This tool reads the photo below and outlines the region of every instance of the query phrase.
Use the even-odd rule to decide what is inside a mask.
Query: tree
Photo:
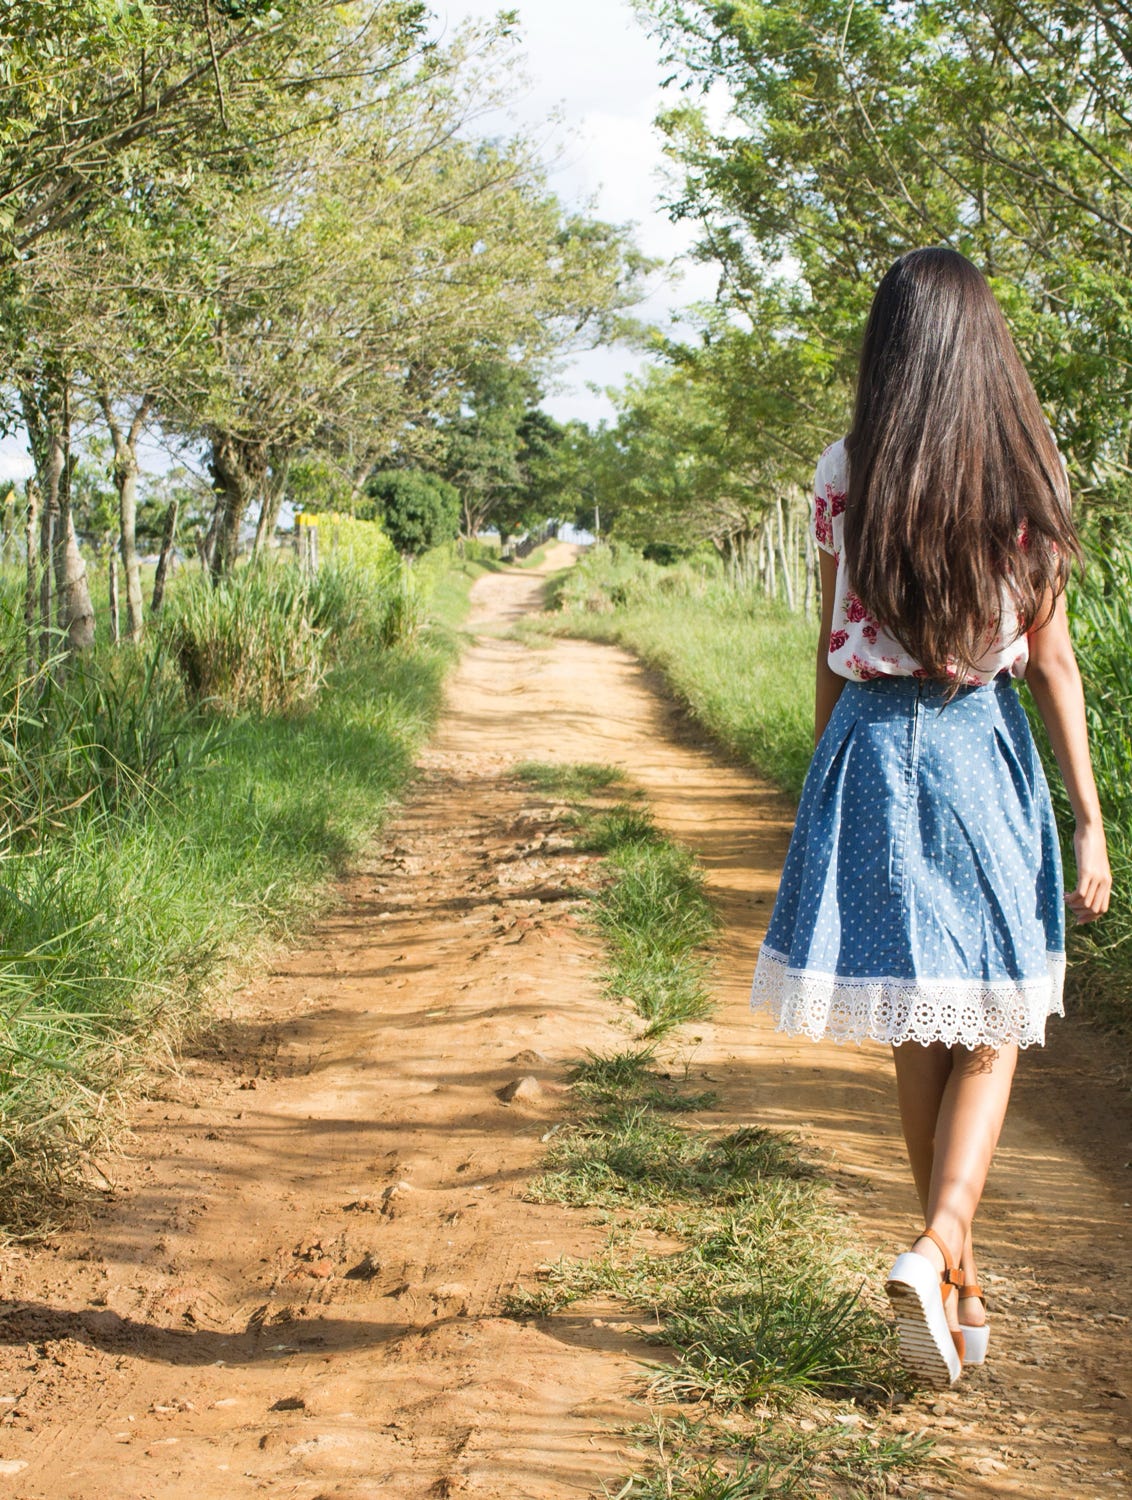
[[[45,237],[70,230],[136,192],[192,195],[194,177],[202,170],[238,177],[271,157],[281,137],[323,129],[328,118],[324,82],[349,74],[356,83],[366,78],[357,58],[368,51],[371,77],[390,65],[390,48],[401,59],[424,47],[428,15],[418,0],[381,0],[344,4],[331,0],[154,0],[146,4],[122,4],[107,0],[8,0],[0,15],[0,204],[0,264],[19,262]]]
[[[508,359],[487,359],[471,371],[462,410],[445,425],[440,470],[459,491],[463,508],[463,532],[472,538],[519,498],[521,482],[520,456],[523,424],[536,409],[542,393],[530,371]]]
[[[564,215],[525,142],[472,145],[461,137],[476,97],[453,82],[464,66],[465,42],[449,58],[431,57],[427,72],[384,76],[385,107],[351,115],[298,160],[282,160],[272,185],[258,199],[241,204],[233,222],[215,220],[211,233],[239,252],[211,251],[197,260],[202,280],[197,302],[213,309],[214,325],[201,366],[161,408],[165,420],[208,435],[218,506],[208,556],[217,577],[232,566],[242,522],[255,498],[262,508],[282,496],[284,468],[302,453],[324,452],[348,468],[353,495],[377,465],[425,459],[479,369],[491,361],[543,365],[569,340],[610,327],[635,283],[638,262],[621,229]]]
[[[772,279],[796,288],[796,330],[842,365],[842,380],[850,378],[852,353],[872,288],[895,256],[917,245],[946,242],[971,255],[989,274],[1068,455],[1077,488],[1095,499],[1117,500],[1132,477],[1132,317],[1125,291],[1132,273],[1132,126],[1126,105],[1132,83],[1132,23],[1123,3],[976,6],[965,0],[795,0],[771,7],[706,0],[654,0],[645,6],[690,97],[661,121],[685,178],[672,210],[702,226],[702,252],[722,265],[724,302],[737,310]],[[735,118],[716,131],[693,101],[696,89],[726,88]]]
[[[394,470],[374,474],[367,484],[367,492],[374,504],[374,509],[393,545],[402,556],[411,559],[457,536],[460,517],[460,498],[455,488],[436,476],[417,470]]]

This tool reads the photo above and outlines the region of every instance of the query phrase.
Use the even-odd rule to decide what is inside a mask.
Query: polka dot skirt
[[[849,683],[843,691],[808,772],[773,915],[758,959],[750,1004],[771,1011],[779,1030],[818,1039],[987,1045],[1044,1043],[1046,1016],[1063,1013],[1064,911],[1060,854],[1048,788],[1024,711],[1008,676],[963,690],[944,703],[945,685],[908,676]]]

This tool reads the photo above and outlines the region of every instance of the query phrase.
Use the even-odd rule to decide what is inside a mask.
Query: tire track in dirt
[[[130,1158],[85,1227],[6,1252],[0,1355],[0,1490],[24,1500],[208,1500],[265,1493],[305,1500],[360,1500],[454,1494],[546,1500],[595,1494],[630,1467],[621,1425],[639,1415],[640,1359],[658,1355],[625,1325],[580,1309],[535,1325],[500,1318],[501,1296],[548,1258],[593,1253],[603,1238],[586,1213],[521,1201],[547,1131],[562,1111],[565,1064],[583,1050],[623,1039],[593,983],[593,951],[576,929],[571,900],[587,863],[546,834],[551,812],[508,774],[518,759],[614,761],[647,791],[660,823],[699,852],[724,918],[717,1019],[702,1025],[692,1072],[711,1075],[721,1126],[757,1121],[799,1129],[827,1161],[839,1198],[872,1246],[898,1247],[916,1226],[895,1120],[890,1061],[881,1049],[819,1047],[778,1037],[746,1010],[746,988],[791,825],[786,799],[711,753],[625,652],[575,641],[531,651],[500,633],[539,602],[542,578],[535,571],[485,576],[476,586],[473,625],[481,631],[452,682],[447,711],[411,799],[310,941],[245,994],[176,1078],[137,1111]],[[1046,1053],[1028,1056],[979,1229],[995,1317],[991,1363],[956,1392],[905,1410],[907,1426],[932,1425],[960,1465],[952,1494],[1099,1497],[1129,1493],[1127,1098],[1107,1076],[1100,1047],[1059,1026]],[[542,1081],[530,1099],[504,1104],[496,1091],[524,1074]]]

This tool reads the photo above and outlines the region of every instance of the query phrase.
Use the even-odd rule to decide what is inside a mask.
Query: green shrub
[[[398,552],[404,556],[415,557],[454,538],[459,528],[460,500],[458,490],[439,477],[417,470],[393,470],[375,474],[367,484],[367,493],[376,504],[376,508],[385,530]]]
[[[190,700],[218,714],[290,712],[312,702],[332,662],[348,642],[363,637],[388,645],[408,635],[401,600],[401,583],[396,569],[377,575],[345,558],[328,562],[309,573],[288,559],[264,561],[240,569],[214,587],[201,573],[182,578],[163,626],[164,640],[180,671]]]

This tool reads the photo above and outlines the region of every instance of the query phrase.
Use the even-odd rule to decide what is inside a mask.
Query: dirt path
[[[562,1101],[565,1064],[582,1050],[622,1038],[592,982],[592,955],[565,900],[583,862],[545,837],[546,809],[507,773],[521,758],[620,762],[646,790],[662,823],[700,852],[725,919],[717,1021],[703,1026],[693,1068],[711,1075],[727,1124],[756,1120],[799,1128],[827,1158],[840,1197],[878,1247],[902,1244],[914,1220],[894,1119],[890,1062],[883,1051],[786,1042],[749,1017],[745,991],[790,827],[790,806],[752,777],[713,758],[622,651],[569,641],[536,652],[501,637],[509,621],[539,604],[536,572],[487,575],[475,588],[477,644],[466,654],[413,798],[307,946],[246,995],[172,1085],[137,1111],[132,1156],[87,1225],[41,1247],[6,1250],[0,1353],[0,1491],[24,1500],[215,1500],[265,1493],[300,1500],[396,1500],[460,1494],[511,1500],[590,1496],[627,1471],[625,1423],[647,1349],[627,1325],[579,1313],[534,1326],[500,1318],[502,1295],[546,1259],[596,1250],[602,1235],[584,1213],[520,1200]],[[1132,1491],[1130,1402],[1127,1095],[1106,1074],[1102,1051],[1062,1026],[1047,1054],[1029,1055],[982,1220],[981,1242],[994,1304],[993,1363],[907,1422],[932,1421],[961,1466],[951,1494],[1102,1498]],[[542,1086],[508,1104],[498,1092],[525,1075]]]

